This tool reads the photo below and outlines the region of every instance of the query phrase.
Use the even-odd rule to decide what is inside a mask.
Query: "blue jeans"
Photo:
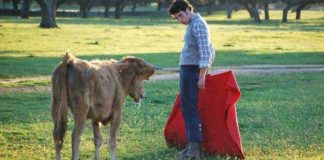
[[[186,127],[186,131],[187,141],[192,142],[202,142],[202,138],[201,123],[200,118],[198,112],[198,92],[199,90],[197,85],[199,77],[199,67],[194,65],[182,65],[180,68],[180,98],[182,109],[183,116],[185,123]]]

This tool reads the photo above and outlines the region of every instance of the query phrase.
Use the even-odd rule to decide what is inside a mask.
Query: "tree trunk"
[[[232,17],[233,5],[231,0],[226,0],[225,4],[226,3],[227,17],[227,19],[231,19]]]
[[[13,8],[14,11],[17,11],[18,9],[18,5],[20,1],[21,0],[12,0]]]
[[[92,8],[88,6],[90,5],[90,0],[79,0],[79,4],[80,10],[81,18],[87,18],[88,16],[88,11]]]
[[[231,19],[232,17],[232,11],[234,10],[230,9],[227,9],[227,19]]]
[[[59,7],[60,6],[66,1],[64,0],[58,0],[56,4],[56,9],[55,7],[56,11]]]
[[[123,13],[126,6],[125,4],[122,4],[120,8],[120,13]]]
[[[93,6],[95,2],[96,1],[90,0],[86,0],[85,4],[86,2],[86,10],[87,16]]]
[[[105,18],[109,17],[109,13],[110,3],[112,1],[108,0],[103,0],[105,9],[104,16]]]
[[[250,18],[251,18],[255,17],[253,15],[252,9],[249,7],[248,3],[243,3],[243,5],[247,10],[250,16]]]
[[[86,7],[84,4],[80,4],[80,10],[81,18],[87,18],[87,14]]]
[[[296,20],[300,20],[301,16],[301,10],[305,8],[305,7],[313,1],[310,1],[312,0],[308,1],[300,5],[296,8]]]
[[[28,19],[29,17],[29,13],[30,9],[29,11],[30,8],[31,0],[22,0],[21,13],[21,18],[24,19]]]
[[[265,20],[270,20],[269,11],[269,3],[267,2],[264,3],[264,8]]]
[[[212,14],[212,10],[215,4],[215,1],[213,0],[208,0],[207,5],[206,3],[207,7],[207,13],[208,15]]]
[[[40,25],[41,28],[54,28],[58,27],[56,23],[55,16],[56,18],[56,8],[55,10],[56,4],[56,0],[36,0],[36,2],[40,5],[42,14],[42,19]]]
[[[300,20],[301,18],[301,11],[302,9],[297,8],[296,13],[296,20]]]
[[[138,2],[134,1],[132,3],[132,12],[134,13],[137,7],[137,3]]]
[[[294,2],[287,2],[287,6],[283,9],[283,14],[282,21],[283,23],[287,23],[289,21],[287,19],[289,10],[296,5],[300,4],[298,2],[292,3]]]
[[[158,0],[157,3],[157,11],[161,11],[163,3],[163,1],[162,0]]]
[[[260,18],[259,13],[256,3],[257,2],[251,2],[252,7],[253,17],[255,21],[255,22],[259,23],[263,23],[262,22]]]
[[[115,19],[120,19],[121,17],[121,11],[123,0],[116,0],[115,9]]]
[[[285,7],[283,10],[283,14],[282,21],[283,23],[287,23],[287,20],[288,12],[290,8],[289,6]]]
[[[282,21],[283,23],[287,23],[289,21],[287,19],[289,10],[295,5],[293,4],[288,2],[287,5],[283,10],[283,14]]]

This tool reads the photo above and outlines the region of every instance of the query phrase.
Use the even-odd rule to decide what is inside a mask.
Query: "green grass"
[[[124,17],[120,20],[97,18],[82,19],[78,18],[57,18],[60,29],[41,29],[37,27],[41,19],[36,17],[26,20],[10,17],[0,16],[0,79],[16,77],[50,76],[52,71],[66,51],[70,51],[82,59],[119,59],[126,55],[132,55],[140,57],[154,64],[164,67],[173,67],[177,66],[179,55],[183,44],[182,39],[185,27],[166,16],[158,17],[147,16],[133,17]],[[238,76],[237,80],[240,86],[242,95],[237,105],[237,111],[243,146],[247,159],[323,159],[324,155],[324,102],[323,85],[324,77],[323,73],[299,73],[297,74],[285,74],[257,76]],[[303,11],[301,21],[292,20],[294,15],[290,14],[288,25],[280,23],[281,11],[270,11],[272,20],[256,25],[248,16],[246,10],[234,13],[232,20],[227,20],[224,12],[215,12],[211,15],[203,15],[209,23],[213,42],[217,51],[215,66],[259,64],[324,64],[324,20],[323,11]],[[50,94],[43,89],[36,93],[0,93],[0,159],[8,160],[17,159],[53,159],[54,147],[51,133],[52,127],[50,108]],[[139,107],[128,98],[123,111],[123,120],[118,138],[117,155],[119,159],[174,159],[177,150],[167,148],[163,136],[163,128],[170,112],[178,87],[178,81],[160,81],[145,84],[149,97]],[[90,124],[88,121],[81,142],[81,153],[82,159],[92,159],[94,148]],[[47,78],[39,80],[25,80],[17,82],[0,83],[0,87],[46,87],[51,83]],[[71,155],[71,132],[73,125],[73,120],[69,114],[69,124],[62,155],[68,160]],[[107,141],[102,147],[101,159],[108,157]],[[102,133],[107,140],[108,128],[103,126]],[[218,157],[209,157],[206,159],[221,159]]]
[[[70,51],[80,57],[86,59],[108,59],[112,58],[119,59],[126,55],[133,55],[141,57],[154,64],[165,67],[177,66],[180,52],[183,44],[182,39],[185,27],[169,17],[164,15],[156,17],[150,16],[142,16],[136,17],[132,16],[124,17],[120,20],[99,18],[90,18],[86,19],[76,18],[56,18],[60,29],[41,29],[37,27],[40,21],[39,16],[26,20],[15,17],[0,17],[0,78],[20,77],[46,75],[50,75],[54,67],[59,61],[66,51]],[[281,15],[281,11],[270,11],[272,20],[259,24],[254,23],[248,16],[246,11],[240,11],[233,14],[233,20],[227,20],[224,12],[216,12],[211,15],[207,15],[203,14],[209,24],[212,37],[211,38],[217,52],[215,66],[234,65],[263,64],[324,64],[324,36],[323,32],[324,28],[324,17],[323,11],[303,11],[302,20],[298,21],[292,20],[294,15],[290,14],[290,23],[284,24],[280,23]]]
[[[263,76],[238,76],[237,80],[242,94],[237,106],[237,111],[243,146],[247,159],[322,159],[324,147],[324,113],[323,74],[306,73],[302,74],[283,74]],[[0,94],[0,159],[53,159],[54,151],[51,133],[52,127],[49,108],[50,100],[50,93],[38,93]],[[128,98],[123,111],[123,120],[118,138],[117,155],[119,159],[174,159],[177,150],[167,148],[163,136],[163,128],[171,110],[175,96],[178,91],[178,81],[160,81],[153,83],[146,83],[145,86],[148,94],[148,98],[139,107]],[[81,142],[81,159],[89,159],[93,157],[94,146],[92,140],[92,130],[88,121]],[[73,122],[70,114],[63,152],[64,157],[68,159],[71,155],[71,133]],[[107,157],[108,151],[106,141],[102,149],[101,158]],[[108,128],[104,126],[102,132],[107,141]],[[219,157],[209,157],[206,159],[219,159]]]

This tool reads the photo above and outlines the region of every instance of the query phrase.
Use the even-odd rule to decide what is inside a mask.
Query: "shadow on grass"
[[[164,150],[160,150],[156,152],[145,153],[143,154],[137,155],[135,156],[123,157],[124,160],[128,160],[149,159],[154,159],[159,160],[157,159],[172,160],[179,159],[178,155],[179,155],[180,150],[176,150],[175,148],[168,148],[166,145]],[[203,153],[202,155],[203,159],[208,160],[224,160],[235,159],[235,157],[231,157],[218,155],[208,155]]]
[[[177,151],[174,149],[168,149],[166,145],[165,147],[166,149],[155,152],[146,153],[134,156],[124,157],[122,158],[125,160],[130,160],[147,159],[176,159],[176,155]]]
[[[250,51],[242,50],[217,50],[214,66],[234,66],[241,65],[264,64],[324,64],[324,52],[296,52],[259,54],[251,54]],[[60,61],[64,54],[63,52],[60,57],[42,57],[26,55],[19,57],[4,56],[0,57],[0,78],[23,77],[40,76],[47,75],[51,75],[54,68]],[[139,57],[155,65],[162,67],[177,67],[180,53],[174,52],[164,52],[160,53],[148,53],[130,54],[133,56]],[[120,60],[126,54],[95,54],[83,56],[79,56],[75,54],[78,58],[88,60],[97,59],[104,60],[113,59]],[[9,50],[0,52],[4,54],[14,52],[16,51],[7,51]]]
[[[4,124],[27,123],[43,121],[51,121],[50,117],[47,115],[50,115],[50,98],[51,100],[49,93],[30,93],[18,94],[11,93],[7,94],[0,94],[0,108],[1,114],[0,119],[0,123]]]
[[[21,54],[26,53],[22,51],[8,50],[0,50],[0,55],[5,54],[14,54],[12,55],[17,54]]]

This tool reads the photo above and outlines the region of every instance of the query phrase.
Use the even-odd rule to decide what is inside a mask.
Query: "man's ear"
[[[188,8],[187,7],[185,12],[187,16],[191,11],[189,8]]]

